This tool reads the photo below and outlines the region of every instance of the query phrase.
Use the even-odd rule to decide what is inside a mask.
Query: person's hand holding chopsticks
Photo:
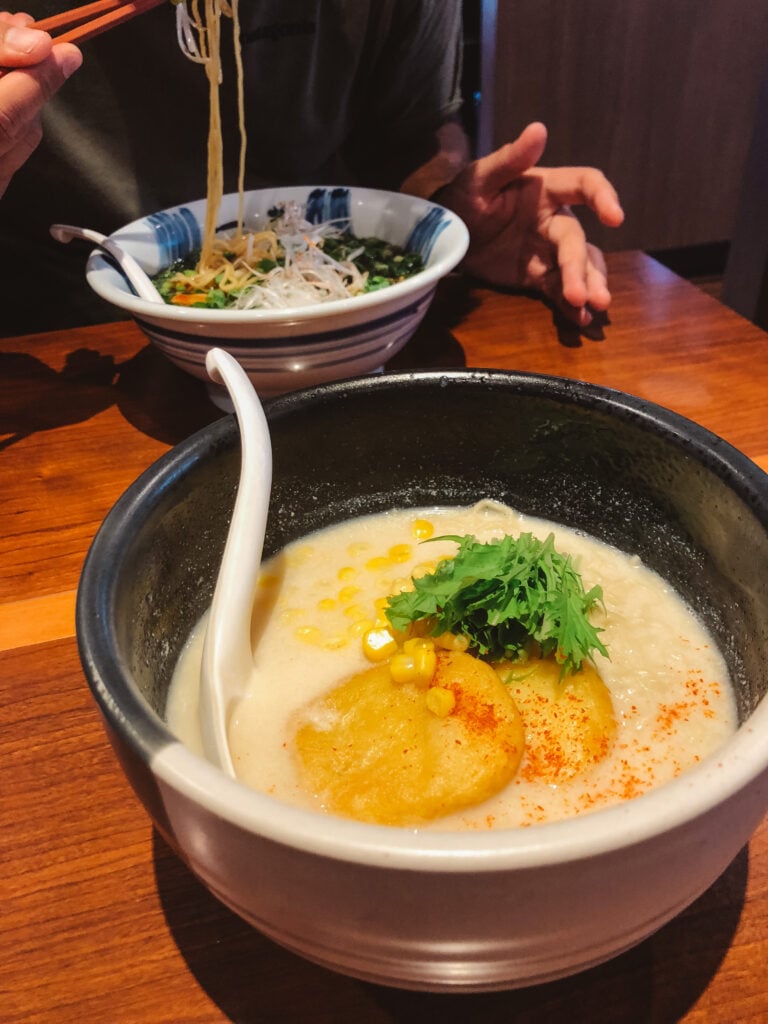
[[[34,18],[23,13],[0,12],[0,68],[4,69],[0,74],[0,197],[4,193],[13,175],[33,152],[42,137],[40,114],[43,106],[82,63],[82,55],[75,45],[64,43],[54,46],[48,33],[30,28]]]

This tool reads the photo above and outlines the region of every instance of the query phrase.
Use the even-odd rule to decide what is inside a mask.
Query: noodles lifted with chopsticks
[[[270,221],[259,231],[244,231],[244,185],[247,142],[244,109],[244,81],[240,35],[238,0],[187,0],[177,0],[177,34],[180,47],[188,58],[204,65],[209,85],[209,116],[206,214],[201,251],[156,275],[154,281],[167,303],[214,308],[285,308],[344,298],[390,285],[423,269],[422,257],[378,239],[359,239],[332,221],[314,225],[305,220],[302,206],[291,201],[270,212]],[[238,178],[238,214],[234,233],[226,239],[215,234],[223,193],[223,145],[220,101],[222,18],[231,18],[236,72],[240,152]]]
[[[176,4],[178,41],[182,50],[189,59],[204,65],[209,87],[209,124],[207,158],[207,197],[206,216],[200,260],[201,272],[211,268],[222,259],[222,254],[217,251],[216,224],[223,194],[223,146],[220,101],[220,87],[222,79],[221,50],[221,16],[232,19],[234,54],[237,76],[238,120],[240,139],[238,182],[239,206],[235,239],[243,237],[244,178],[247,143],[244,110],[244,86],[238,0],[189,0],[189,11],[184,0]]]

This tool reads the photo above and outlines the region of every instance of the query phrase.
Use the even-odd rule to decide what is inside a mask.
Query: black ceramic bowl
[[[239,475],[239,440],[236,421],[227,416],[160,458],[126,493],[108,516],[85,563],[78,599],[77,630],[84,669],[128,777],[161,831],[215,894],[276,940],[321,963],[376,981],[419,988],[475,990],[533,983],[590,966],[641,940],[700,894],[735,857],[768,805],[768,476],[708,431],[656,405],[603,388],[557,378],[491,371],[445,371],[363,377],[281,396],[266,405],[274,452],[274,478],[266,554],[319,527],[357,515],[391,508],[473,503],[484,496],[585,531],[635,555],[667,579],[702,618],[720,645],[736,688],[741,727],[716,760],[633,802],[566,822],[482,835],[419,833],[338,820],[289,807],[237,784],[177,743],[162,723],[166,693],[180,647],[210,599]],[[448,874],[454,899],[444,900]]]

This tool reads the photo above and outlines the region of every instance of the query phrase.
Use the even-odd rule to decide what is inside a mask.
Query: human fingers
[[[11,68],[32,66],[40,63],[52,52],[52,38],[46,33],[29,27],[30,17],[24,14],[10,15],[4,12],[0,19],[0,67]]]
[[[537,163],[544,151],[547,138],[547,132],[545,126],[537,121],[526,127],[516,140],[475,161],[464,173],[470,172],[474,191],[490,197],[499,193]]]
[[[560,274],[560,282],[559,291],[566,302],[575,309],[580,309],[585,306],[587,299],[587,243],[583,229],[569,207],[563,206],[554,214],[548,226],[547,235],[555,250],[555,255]]]
[[[12,70],[0,77],[0,141],[13,139],[22,126],[36,117],[42,107],[80,66],[82,62],[82,55],[79,49],[71,44],[62,44],[53,48],[48,57],[36,65]]]
[[[33,16],[23,12],[12,13],[7,11],[0,11],[0,22],[4,21],[10,23],[26,26],[33,24],[34,20]]]
[[[571,167],[543,168],[539,167],[529,173],[533,176],[539,176],[542,180],[552,204],[561,206],[584,205],[588,206],[606,226],[617,227],[624,221],[624,213],[616,191],[611,183],[600,170],[590,167]]]
[[[611,298],[607,285],[607,273],[603,253],[596,247],[587,242],[583,229],[569,208],[565,207],[558,211],[552,219],[548,233],[549,239],[555,248],[559,274],[559,292],[551,296],[570,317],[584,326],[590,322],[593,310],[604,310],[608,308]]]
[[[0,78],[0,137],[13,137],[15,129],[32,119],[53,95],[82,63],[82,55],[79,49],[71,44],[62,44],[53,48],[48,57],[34,66],[18,68],[8,72]]]
[[[586,242],[583,248],[579,249],[572,255],[564,255],[560,264],[562,295],[566,303],[574,309],[588,311],[607,310],[611,301],[611,295],[607,285],[607,271],[602,251]],[[581,317],[582,322],[587,323],[593,317]]]
[[[63,44],[54,48],[48,58],[33,67],[13,70],[0,77],[0,189],[4,190],[13,174],[30,154],[40,140],[39,116],[43,106],[71,74],[81,65],[82,55],[77,48],[68,44]]]
[[[588,293],[587,302],[592,309],[599,310],[606,310],[611,302],[611,294],[607,284],[608,274],[604,255],[600,249],[591,243],[587,243],[587,289]]]
[[[602,172],[594,168],[590,168],[585,171],[581,190],[586,204],[596,213],[603,224],[610,227],[618,227],[624,222],[624,213],[617,192],[611,183]]]

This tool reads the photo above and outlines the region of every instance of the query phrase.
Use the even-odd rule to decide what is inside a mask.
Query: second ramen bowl
[[[229,409],[224,389],[211,384],[205,369],[205,353],[214,345],[225,349],[238,359],[262,397],[380,369],[412,336],[430,304],[438,281],[457,266],[468,248],[468,231],[459,217],[434,203],[404,194],[370,189],[302,186],[251,191],[245,194],[244,223],[248,230],[264,224],[268,211],[283,201],[305,203],[308,218],[313,224],[331,219],[360,237],[377,237],[420,253],[425,269],[398,284],[358,296],[289,309],[247,310],[194,308],[152,303],[136,296],[123,276],[100,251],[91,254],[86,269],[87,282],[102,298],[130,314],[152,342],[177,366],[206,382],[213,400]],[[145,217],[117,230],[111,237],[152,275],[201,246],[207,204],[201,199]],[[225,195],[219,213],[220,231],[233,227],[238,214],[238,194]]]
[[[239,784],[181,744],[163,722],[166,697],[175,662],[191,628],[210,601],[237,484],[240,450],[236,423],[225,416],[167,454],[130,487],[103,523],[85,563],[77,604],[77,632],[85,672],[123,770],[160,831],[213,894],[270,938],[313,961],[363,979],[407,988],[454,992],[514,988],[562,977],[604,961],[649,936],[704,892],[742,849],[768,807],[768,477],[736,450],[693,423],[652,404],[606,389],[561,379],[477,370],[370,376],[281,396],[266,405],[275,453],[267,554],[312,531],[353,516],[393,508],[472,504],[484,496],[576,528],[638,556],[667,579],[703,619],[723,652],[736,690],[740,727],[718,752],[683,775],[634,800],[566,820],[517,829],[446,833],[370,825],[293,807]]]

